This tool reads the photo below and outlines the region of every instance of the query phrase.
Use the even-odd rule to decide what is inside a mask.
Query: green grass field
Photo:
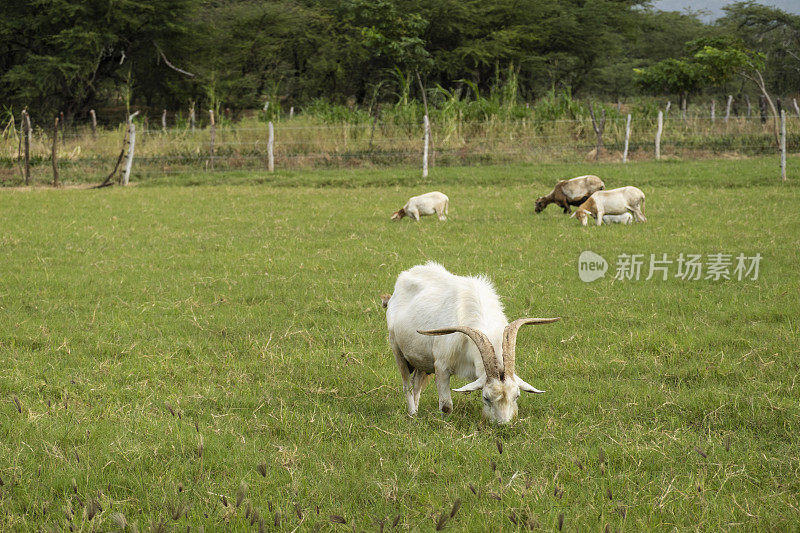
[[[800,525],[800,211],[800,160],[790,160],[790,183],[778,183],[776,158],[729,161],[455,168],[435,169],[424,183],[413,170],[184,176],[127,189],[0,191],[0,530],[108,531],[191,530],[361,531],[392,530],[512,530],[529,528],[609,531],[750,529],[796,531]],[[563,316],[562,322],[521,330],[517,351],[518,374],[548,394],[522,396],[516,423],[499,429],[481,420],[478,394],[454,394],[454,412],[445,419],[438,413],[435,386],[427,386],[415,420],[406,415],[399,376],[388,343],[379,293],[390,292],[399,271],[435,259],[457,274],[488,274],[503,299],[508,316]],[[583,228],[553,207],[534,217],[533,200],[560,178],[595,172],[611,187],[635,184],[646,192],[648,224]],[[612,280],[618,254],[707,253],[762,254],[758,280]],[[389,217],[410,195],[439,188],[451,198],[450,220],[391,223]],[[578,254],[591,249],[611,262],[606,278],[587,284],[578,279]]]

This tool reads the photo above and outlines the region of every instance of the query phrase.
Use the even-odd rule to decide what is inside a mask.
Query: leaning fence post
[[[272,121],[269,121],[268,126],[268,172],[274,172],[274,126]]]
[[[597,143],[595,151],[595,160],[599,160],[599,159],[603,145],[602,141],[602,137],[604,130],[606,120],[606,116],[605,109],[601,108],[602,113],[600,123],[597,122],[595,116],[593,109],[593,105],[590,101],[589,108],[592,124],[597,136]]]
[[[91,109],[90,111],[91,123],[92,133],[93,139],[96,135],[97,122],[96,115],[94,109]]]
[[[656,160],[659,160],[661,156],[660,149],[661,139],[663,128],[663,113],[659,110],[657,120],[657,130],[655,140],[655,156]]]
[[[631,133],[631,116],[630,112],[627,116],[625,136],[623,158],[623,163],[627,162],[629,146],[629,142]]]
[[[162,113],[161,122],[162,128],[162,132],[166,132],[167,128],[167,110],[163,109]]]
[[[787,181],[786,166],[786,139],[787,135],[786,130],[786,115],[785,110],[781,110],[780,119],[780,125],[781,133],[780,144],[781,154],[780,158],[781,172],[781,177],[782,181]]]
[[[22,111],[23,117],[23,125],[24,147],[24,170],[25,186],[30,185],[30,147],[31,127],[29,115],[26,109]]]
[[[423,161],[423,165],[422,176],[427,178],[428,174],[428,163],[429,141],[429,119],[427,113],[423,118],[424,132]]]
[[[727,100],[726,107],[726,111],[724,121],[727,123],[729,119],[731,107],[733,99],[733,95],[728,95]]]
[[[135,149],[135,124],[133,119],[140,113],[137,111],[128,117],[128,129],[129,133],[128,138],[128,147],[127,156],[122,178],[122,186],[128,186],[130,175],[132,167]]]
[[[668,116],[671,106],[671,101],[668,101],[665,108],[665,116]]]
[[[798,103],[796,98],[793,98],[793,105],[798,116],[800,119],[800,106],[798,106]]]
[[[715,112],[716,102],[715,100],[711,100],[710,111],[711,123],[715,122]]]
[[[211,170],[214,170],[215,143],[216,128],[214,111],[209,109],[210,123],[210,146],[209,150],[210,158],[209,162]]]
[[[57,160],[58,152],[58,134],[59,118],[60,117],[56,116],[54,122],[52,145],[52,156],[51,154],[53,173],[53,186],[58,188],[59,184],[58,159]]]

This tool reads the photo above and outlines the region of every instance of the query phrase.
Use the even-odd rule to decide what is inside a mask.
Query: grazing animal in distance
[[[414,416],[418,409],[420,394],[430,377],[434,373],[439,399],[439,408],[445,415],[453,411],[449,380],[453,375],[470,381],[467,385],[454,390],[460,392],[482,390],[483,414],[492,421],[501,424],[510,422],[517,413],[517,400],[521,391],[536,393],[544,392],[528,384],[516,374],[515,365],[516,338],[519,327],[528,324],[552,323],[560,318],[521,318],[509,324],[498,296],[491,282],[484,276],[456,276],[437,263],[429,262],[408,269],[398,276],[393,292],[386,305],[386,316],[390,343],[401,377],[409,415]]]
[[[439,221],[444,221],[448,213],[449,203],[449,199],[445,194],[435,191],[410,198],[404,207],[392,214],[391,219],[396,222],[406,216],[411,217],[414,221],[419,221],[420,216],[437,214]]]
[[[595,192],[606,188],[603,182],[599,177],[592,175],[586,175],[566,180],[562,180],[557,183],[554,188],[548,195],[538,198],[535,203],[535,212],[539,213],[545,209],[549,204],[554,203],[562,208],[565,214],[571,214],[571,206],[577,206],[583,203]]]
[[[588,215],[596,218],[596,225],[601,226],[605,215],[622,215],[629,212],[637,222],[647,222],[643,212],[645,196],[641,190],[632,186],[627,186],[605,191],[599,191],[595,193],[581,205],[572,216],[577,218],[584,227],[588,224]]]
[[[625,225],[633,223],[633,217],[629,211],[620,215],[611,215],[607,214],[603,215],[603,224],[623,224]]]

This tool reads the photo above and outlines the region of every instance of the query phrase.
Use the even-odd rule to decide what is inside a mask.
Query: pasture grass
[[[799,404],[800,231],[797,182],[778,183],[774,158],[733,161],[486,167],[435,169],[424,183],[412,170],[297,172],[192,176],[125,189],[4,191],[0,196],[0,529],[5,530],[222,530],[417,530],[582,530],[796,530],[800,521]],[[454,413],[441,417],[433,384],[424,391],[416,419],[406,416],[399,377],[388,343],[379,293],[390,292],[399,271],[428,260],[439,261],[456,274],[489,274],[510,316],[562,316],[560,323],[521,330],[517,350],[519,375],[548,393],[521,397],[517,422],[501,429],[482,422],[478,396],[454,394]],[[534,217],[532,201],[558,178],[596,172],[612,187],[633,183],[646,191],[648,224],[583,228],[553,207]],[[613,281],[616,256],[622,253],[718,253],[762,254],[758,280]],[[436,187],[451,198],[450,220],[390,223],[388,216],[410,196]],[[589,248],[611,262],[606,278],[586,285],[577,276],[577,255]],[[790,160],[790,176],[800,173],[797,159]]]

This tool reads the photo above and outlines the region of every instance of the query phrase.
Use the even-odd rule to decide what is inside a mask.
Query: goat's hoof
[[[440,407],[440,409],[443,415],[449,415],[452,411],[452,405],[444,405]]]

